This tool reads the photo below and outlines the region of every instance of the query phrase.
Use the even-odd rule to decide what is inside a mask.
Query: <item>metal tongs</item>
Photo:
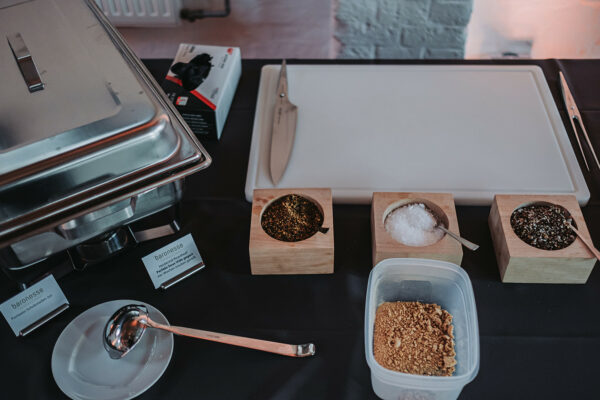
[[[577,129],[576,130],[575,120],[577,120],[586,141],[595,160],[597,166],[600,170],[600,163],[582,121],[581,115],[576,104],[562,72],[563,71],[559,71],[559,75],[562,94],[572,127],[584,161],[588,171],[591,171],[585,155]]]

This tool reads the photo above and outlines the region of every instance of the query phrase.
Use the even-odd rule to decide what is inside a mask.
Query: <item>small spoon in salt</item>
[[[582,236],[578,229],[577,229],[570,223],[566,220],[564,222],[579,238],[588,248],[596,258],[600,261],[600,251],[599,251],[586,239]]]
[[[445,228],[442,223],[438,222],[438,224],[434,227],[441,230],[460,243],[467,248],[473,251],[477,250],[480,246],[476,244],[471,242],[466,239],[461,237]]]

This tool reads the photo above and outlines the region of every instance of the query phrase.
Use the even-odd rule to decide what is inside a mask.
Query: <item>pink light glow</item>
[[[513,51],[519,53],[523,48],[523,43],[528,41],[532,43],[530,57],[535,58],[600,58],[600,0],[474,0],[474,9],[468,29],[466,48],[466,58],[479,58],[494,57],[505,51]]]

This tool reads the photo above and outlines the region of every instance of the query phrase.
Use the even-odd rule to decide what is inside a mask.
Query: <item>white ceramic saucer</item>
[[[153,385],[163,374],[171,359],[174,341],[172,333],[151,329],[147,330],[138,344],[123,359],[112,360],[104,348],[102,340],[103,331],[108,318],[119,308],[128,304],[146,304],[151,318],[159,323],[168,324],[167,318],[155,308],[145,303],[132,300],[116,300],[99,304],[82,313],[69,323],[58,338],[52,354],[51,367],[54,378],[60,389],[70,398],[90,400],[95,399],[129,399],[139,395]]]

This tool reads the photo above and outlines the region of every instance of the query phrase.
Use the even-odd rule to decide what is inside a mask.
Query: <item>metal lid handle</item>
[[[8,42],[30,92],[33,92],[43,90],[45,85],[42,81],[32,57],[20,33],[18,33],[7,36]]]

